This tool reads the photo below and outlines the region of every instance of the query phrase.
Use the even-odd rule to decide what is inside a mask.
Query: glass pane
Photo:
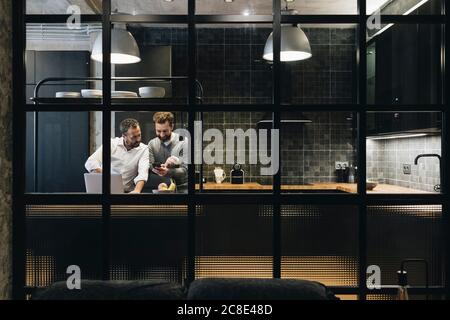
[[[278,135],[274,131],[267,128],[267,124],[272,125],[272,114],[263,112],[219,112],[207,112],[197,115],[200,120],[196,129],[196,135],[200,132],[204,133],[195,139],[200,139],[199,145],[203,145],[202,152],[196,154],[203,155],[203,164],[201,168],[197,167],[202,176],[203,182],[201,191],[216,192],[268,192],[272,191],[273,176],[278,170],[278,160],[277,153]],[[197,163],[201,163],[201,157]],[[196,189],[200,189],[199,184]]]
[[[367,182],[366,187],[369,193],[417,193],[440,192],[441,136],[441,113],[437,112],[376,112],[368,114],[367,121]]]
[[[437,15],[441,14],[441,0],[366,0],[366,11],[368,15],[376,14],[387,15]]]
[[[112,206],[111,213],[112,217],[111,226],[112,231],[111,238],[111,261],[110,274],[111,280],[165,280],[173,282],[183,283],[186,278],[187,258],[187,220],[188,210],[187,206],[128,206]]]
[[[367,253],[368,265],[375,265],[379,267],[381,272],[381,286],[398,285],[397,271],[401,269],[401,262],[406,259],[419,259],[424,260],[419,262],[406,262],[405,269],[407,273],[407,281],[409,286],[426,286],[426,270],[424,261],[428,263],[429,286],[436,286],[443,285],[443,275],[444,269],[443,262],[443,247],[444,241],[442,233],[442,206],[438,205],[403,206],[382,205],[384,206],[372,206],[368,207],[367,223],[368,227],[368,236]]]
[[[203,87],[203,102],[210,104],[266,104],[272,102],[272,90],[273,85],[271,64],[263,59],[264,45],[272,29],[272,25],[197,25],[197,77]]]
[[[91,57],[91,48],[93,40],[102,29],[100,24],[91,24],[82,23],[79,29],[69,29],[66,24],[26,24],[26,53],[25,57],[26,67],[26,103],[32,104],[32,99],[36,87],[41,81],[46,80],[36,93],[39,98],[58,98],[58,102],[71,103],[80,101],[82,89],[95,89],[101,82],[87,81],[88,77],[101,77],[101,65],[95,64]],[[56,81],[48,81],[49,78],[61,78]],[[53,99],[44,99],[48,102],[57,103]]]
[[[252,15],[272,15],[272,1],[256,0],[196,0],[196,14],[203,15],[205,14],[210,15],[241,15],[245,16]]]
[[[112,174],[111,187],[112,193],[135,192],[166,194],[187,193],[188,181],[189,146],[191,140],[188,130],[188,122],[187,113],[175,112],[146,112],[129,111],[125,112],[113,112],[111,120],[112,127],[111,132],[112,139],[111,144],[111,169]],[[95,154],[90,157],[96,158]]]
[[[272,254],[272,228],[273,210],[271,206],[261,205],[230,205],[217,204],[197,206],[196,215],[196,260],[195,264],[196,278],[272,278],[273,263]]]
[[[282,14],[291,15],[326,15],[330,14],[337,15],[345,15],[357,14],[357,0],[336,0],[332,1],[324,0],[316,0],[312,1],[306,0],[281,0]]]
[[[327,286],[345,286],[356,287],[358,283],[358,208],[354,206],[287,205],[283,205],[281,209],[281,219],[282,249],[281,278],[307,279],[320,282]]]
[[[129,0],[125,1],[121,0],[111,0],[111,11],[114,13],[138,15],[140,14],[163,15],[170,15],[174,14],[181,15],[186,15],[188,11],[188,0],[175,0],[177,1],[169,0]]]
[[[303,113],[297,112],[286,112],[281,114],[281,154],[282,188],[284,192],[297,193],[357,193],[357,167],[356,139],[357,135],[356,114],[349,112],[307,112]]]
[[[308,25],[302,26],[282,25],[281,42],[281,50],[281,88],[282,102],[286,104],[339,104],[356,103],[356,66],[357,30],[355,25],[334,25]],[[305,43],[295,43],[294,35],[304,39]]]
[[[89,156],[89,152],[100,146],[102,139],[102,117],[101,112],[27,112],[26,117],[26,193],[77,193],[89,191],[89,193],[101,193],[101,189],[87,189],[85,177],[87,170],[85,163]],[[102,154],[101,149],[98,154],[101,159]]]
[[[102,0],[74,0],[70,1],[50,0],[26,0],[26,14],[74,14],[78,13],[83,14],[102,14]]]
[[[71,206],[41,205],[37,206],[27,206],[26,211],[26,287],[46,287],[57,281],[66,281],[68,277],[67,268],[74,265],[79,267],[81,272],[81,279],[101,279],[101,268],[102,258],[101,243],[102,211],[101,206]],[[80,237],[80,230],[84,233]]]
[[[112,103],[158,104],[186,104],[188,95],[187,75],[188,71],[187,25],[160,25],[136,24],[126,27],[120,24],[113,24],[112,35],[111,76],[122,78],[121,80],[112,81]],[[93,50],[101,54],[101,44],[98,51],[96,45]],[[128,47],[122,47],[125,42],[129,42]],[[199,86],[198,92],[199,96],[201,91]]]
[[[435,24],[389,24],[368,31],[369,38],[367,50],[367,68],[368,72],[367,87],[367,100],[369,104],[386,104],[391,105],[400,104],[404,105],[411,104],[438,104],[442,102],[441,53],[441,25]]]

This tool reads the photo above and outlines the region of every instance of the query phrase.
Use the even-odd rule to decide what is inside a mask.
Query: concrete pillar
[[[1,150],[5,151],[0,153],[0,299],[10,299],[12,292],[12,155],[12,51],[12,0],[0,0],[0,142]]]

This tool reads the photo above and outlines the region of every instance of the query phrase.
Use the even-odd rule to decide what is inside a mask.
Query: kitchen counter
[[[282,190],[290,191],[313,190],[323,190],[325,193],[327,190],[334,191],[341,191],[351,193],[357,193],[357,184],[353,183],[329,183],[323,182],[321,183],[317,183],[305,185],[281,185]],[[203,184],[203,190],[210,191],[243,191],[248,190],[253,191],[255,190],[268,191],[272,190],[272,185],[263,185],[253,182],[240,184],[223,183],[219,184],[215,183],[207,183]],[[366,191],[369,193],[430,193],[425,191],[387,184],[378,184],[373,190]],[[199,185],[196,183],[196,189],[199,190]]]

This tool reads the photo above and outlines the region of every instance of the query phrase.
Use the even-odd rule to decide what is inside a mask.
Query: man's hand
[[[98,173],[102,173],[102,168],[98,168],[96,169],[95,169],[91,172]]]
[[[156,167],[151,170],[156,174],[160,176],[166,176],[168,174],[169,170],[169,168],[167,168],[165,164],[162,164],[161,167]]]
[[[172,168],[180,165],[180,159],[174,156],[171,156],[166,160],[165,165],[168,168]]]

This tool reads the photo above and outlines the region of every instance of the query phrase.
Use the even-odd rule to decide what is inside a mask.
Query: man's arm
[[[153,169],[153,167],[152,165],[155,161],[154,151],[152,145],[152,140],[150,140],[148,144],[148,150],[149,168],[152,169]]]
[[[138,167],[138,174],[136,178],[134,179],[135,187],[134,191],[132,192],[139,193],[140,193],[148,179],[149,163],[149,150],[147,147],[139,160]]]
[[[146,183],[142,180],[137,182],[135,188],[131,193],[141,193],[143,188],[145,184]]]
[[[88,172],[93,172],[93,171],[101,173],[102,171],[102,146],[100,146],[87,160],[85,164],[85,168],[86,168]]]

